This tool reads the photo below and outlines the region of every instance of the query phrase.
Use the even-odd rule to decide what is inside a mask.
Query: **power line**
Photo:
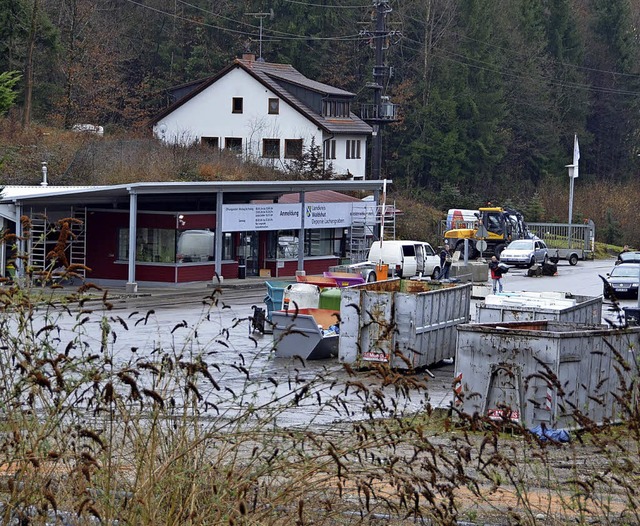
[[[526,80],[542,80],[554,86],[570,88],[597,93],[603,93],[616,95],[635,96],[639,96],[640,92],[581,83],[564,81],[543,75],[523,75],[516,73],[511,69],[504,69],[494,66],[490,63],[442,48],[434,46],[434,49],[448,56],[439,55],[434,55],[435,58],[439,58],[477,69],[492,72],[504,76]],[[423,44],[421,42],[405,37],[405,40],[417,44]],[[416,52],[422,51],[422,49],[413,48],[406,46]]]

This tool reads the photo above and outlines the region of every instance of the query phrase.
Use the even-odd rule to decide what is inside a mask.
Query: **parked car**
[[[636,263],[636,264],[640,263],[640,251],[629,251],[620,253],[616,262],[616,266],[622,263]]]
[[[548,262],[548,250],[545,242],[539,239],[521,239],[512,241],[500,254],[500,261],[511,266],[526,267],[530,267],[537,263],[543,264]]]
[[[638,297],[638,288],[640,280],[640,265],[633,263],[622,263],[614,266],[612,270],[607,274],[603,289],[603,294],[605,298],[609,298],[613,296],[620,298],[624,296],[633,297]]]

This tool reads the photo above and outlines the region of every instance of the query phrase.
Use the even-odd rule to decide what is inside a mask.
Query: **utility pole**
[[[268,13],[264,12],[246,13],[247,16],[254,16],[260,20],[259,31],[259,52],[258,59],[262,61],[262,54],[263,32],[263,20],[268,17],[273,20],[274,16],[274,12],[272,8]]]
[[[389,97],[384,95],[385,83],[390,76],[390,68],[385,65],[384,52],[388,47],[392,37],[400,35],[396,31],[387,31],[386,22],[387,16],[392,10],[387,0],[373,0],[373,5],[375,9],[375,30],[363,32],[371,41],[374,52],[373,83],[367,84],[373,91],[373,104],[363,104],[361,118],[373,127],[372,135],[371,162],[371,179],[379,179],[381,175],[382,159],[382,140],[381,129],[383,125],[397,121],[398,106],[389,102]]]

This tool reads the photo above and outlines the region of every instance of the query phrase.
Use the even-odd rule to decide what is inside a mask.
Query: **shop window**
[[[334,251],[333,252],[334,229],[315,229],[305,231],[305,256],[321,256],[332,255]]]
[[[179,263],[214,261],[214,232],[207,230],[184,230],[179,233],[177,244],[176,260]]]
[[[179,230],[176,243],[176,231],[169,229],[160,229],[140,228],[138,231],[136,247],[136,262],[182,263],[211,261],[215,261],[215,253],[214,232],[206,230]],[[118,235],[118,260],[124,261],[128,260],[129,228],[120,228]],[[234,237],[232,233],[224,233],[222,242],[223,260],[234,260]]]
[[[269,232],[267,244],[267,257],[271,259],[296,259],[298,256],[298,234],[297,230],[282,230]]]
[[[175,238],[176,234],[175,230],[170,229],[141,228],[137,230],[136,249],[136,262],[145,262],[174,263],[176,255],[175,248]],[[129,255],[129,228],[121,228],[118,234],[118,260],[127,260]]]
[[[297,230],[283,230],[279,231],[274,231],[269,233],[267,244],[267,257],[271,259],[294,259],[298,258],[299,243]],[[305,231],[304,256],[325,256],[334,254],[334,245],[336,242],[334,235],[334,229],[315,229]]]

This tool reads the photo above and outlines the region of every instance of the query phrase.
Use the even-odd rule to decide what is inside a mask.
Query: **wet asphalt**
[[[424,371],[410,374],[392,381],[371,371],[348,371],[335,359],[302,362],[298,359],[275,358],[273,336],[251,329],[252,306],[263,307],[267,289],[264,278],[246,278],[214,283],[191,284],[178,287],[140,287],[137,293],[128,295],[123,288],[113,287],[107,289],[106,302],[102,298],[103,291],[92,291],[90,300],[83,303],[84,315],[90,318],[79,331],[76,317],[58,320],[60,347],[80,336],[88,347],[99,347],[106,319],[113,334],[108,347],[115,363],[123,369],[141,361],[149,361],[162,352],[171,353],[177,360],[203,355],[220,389],[213,389],[206,380],[199,384],[203,397],[211,402],[211,416],[225,415],[232,419],[249,406],[268,412],[273,422],[285,426],[327,425],[379,416],[414,414],[428,408],[450,408],[455,367],[452,360],[437,364]],[[610,267],[610,262],[585,262],[578,267],[559,267],[559,276],[548,278],[526,278],[526,272],[514,269],[505,280],[506,290],[559,290],[582,294],[598,294],[601,286],[598,275]],[[477,300],[472,300],[471,315],[473,320]]]

